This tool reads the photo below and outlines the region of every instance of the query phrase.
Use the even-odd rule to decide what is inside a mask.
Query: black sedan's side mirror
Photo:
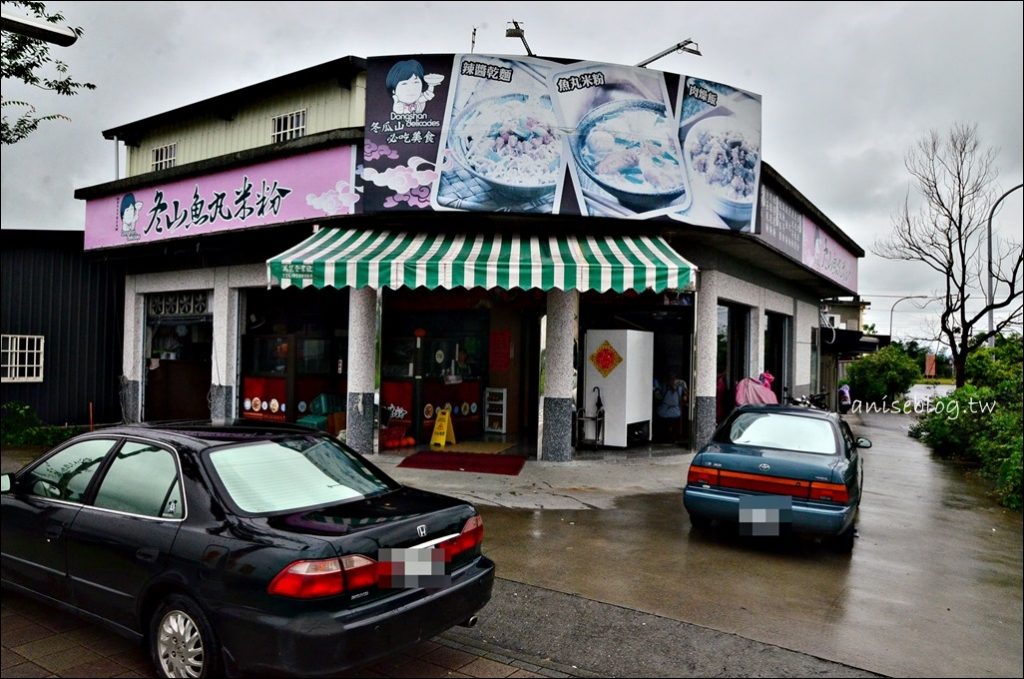
[[[13,485],[13,474],[3,474],[0,478],[0,493],[7,493],[11,492]]]
[[[872,447],[872,442],[868,438],[864,437],[858,437],[856,440],[856,448],[867,449]]]

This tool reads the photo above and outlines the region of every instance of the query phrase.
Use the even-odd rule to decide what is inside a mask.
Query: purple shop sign
[[[202,176],[152,185],[86,202],[85,250],[155,242],[175,238],[274,225],[287,222],[353,214],[360,197],[353,185],[356,153],[352,145],[321,150]]]
[[[848,251],[815,222],[804,216],[803,225],[802,262],[812,269],[852,291],[857,290],[857,257]]]

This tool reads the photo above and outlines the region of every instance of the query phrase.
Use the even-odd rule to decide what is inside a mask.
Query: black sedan
[[[323,675],[365,664],[459,624],[470,625],[491,596],[495,565],[481,554],[483,522],[470,503],[400,485],[359,455],[328,436],[293,427],[258,428],[187,423],[169,427],[125,426],[76,437],[13,475],[2,476],[2,584],[30,594],[145,641],[160,676],[200,677],[248,673]]]

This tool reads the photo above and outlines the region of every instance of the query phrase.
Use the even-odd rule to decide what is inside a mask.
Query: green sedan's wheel
[[[693,529],[702,530],[709,530],[712,524],[712,519],[690,513],[689,516],[690,522]]]
[[[856,535],[854,527],[852,523],[846,530],[832,539],[832,546],[837,552],[844,553],[848,553],[852,552]]]
[[[152,658],[159,676],[187,679],[197,679],[218,675],[219,645],[205,616],[197,604],[186,596],[173,595],[165,599],[152,618],[149,639]]]

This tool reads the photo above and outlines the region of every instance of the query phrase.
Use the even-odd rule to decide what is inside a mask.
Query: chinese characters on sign
[[[717,106],[718,102],[718,94],[711,90],[700,86],[692,82],[687,84],[687,96],[692,97],[702,102],[704,102],[712,106]]]
[[[143,233],[168,231],[180,228],[188,229],[194,226],[199,226],[219,220],[228,221],[236,220],[244,222],[254,215],[260,219],[268,215],[278,215],[283,201],[293,190],[279,185],[276,180],[269,184],[266,179],[261,180],[261,187],[254,199],[252,194],[253,186],[248,177],[243,175],[241,187],[233,192],[233,198],[228,204],[226,191],[212,191],[212,200],[207,204],[200,193],[199,184],[195,186],[191,204],[186,208],[177,200],[172,200],[169,207],[162,190],[156,189],[149,213],[149,221]]]
[[[558,92],[563,93],[577,90],[597,87],[601,87],[605,85],[605,77],[603,72],[593,72],[557,78],[557,88]]]
[[[271,225],[353,213],[361,197],[354,187],[355,149],[352,145],[303,153],[232,169],[137,187],[132,192],[89,199],[86,206],[85,249],[90,249],[139,244],[174,238]]]
[[[443,57],[422,55],[414,57],[391,57],[371,59],[369,63],[366,100],[366,121],[362,171],[365,211],[385,209],[415,210],[429,207],[429,186],[436,176],[434,159],[439,141],[452,66],[451,56]],[[483,68],[478,73],[475,67],[466,69],[475,77],[501,79],[504,74]]]
[[[802,262],[811,268],[851,290],[857,290],[857,258],[841,245],[820,226],[807,217],[803,216],[803,253]]]
[[[512,82],[512,68],[501,67],[484,63],[476,62],[467,60],[462,63],[461,75],[482,78],[504,82]]]

